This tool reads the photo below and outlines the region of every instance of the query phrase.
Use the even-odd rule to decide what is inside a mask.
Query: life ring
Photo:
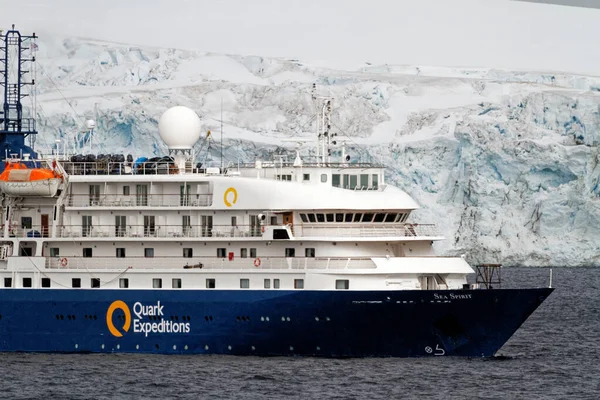
[[[261,263],[261,259],[259,258],[255,258],[254,262],[253,263],[255,267],[260,267]]]
[[[68,259],[65,257],[64,257],[60,259],[60,263],[61,267],[66,267],[68,264]]]

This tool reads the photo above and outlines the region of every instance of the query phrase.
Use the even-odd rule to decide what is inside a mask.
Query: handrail
[[[183,195],[179,193],[173,194],[145,194],[143,195],[134,193],[129,195],[117,194],[101,194],[97,196],[91,196],[88,194],[69,194],[67,206],[72,207],[128,207],[132,206],[139,207],[206,207],[212,205],[213,193],[196,194],[190,193]]]

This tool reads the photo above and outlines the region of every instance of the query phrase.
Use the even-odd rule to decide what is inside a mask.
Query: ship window
[[[303,180],[305,181],[309,181],[310,179],[310,174],[303,174]]]
[[[317,222],[325,222],[325,218],[324,214],[320,213],[318,214],[316,214]]]
[[[124,248],[116,248],[116,257],[119,258],[125,258],[126,256],[126,249]]]
[[[277,225],[277,216],[271,216],[270,219],[270,224],[273,225]]]
[[[358,213],[354,214],[354,222],[361,222],[362,215],[361,213]]]
[[[373,174],[372,177],[372,188],[374,189],[378,189],[378,176],[377,174]]]
[[[99,205],[100,195],[100,185],[89,185],[89,205],[94,206]]]
[[[302,279],[294,279],[294,289],[304,289],[304,280]]]
[[[336,286],[335,284],[336,289],[345,289],[345,290],[349,289],[349,280],[336,280]]]
[[[154,257],[154,248],[145,248],[144,251],[144,255],[146,258],[150,258]]]
[[[241,248],[240,251],[240,257],[243,258],[247,258],[248,256],[248,249],[246,248]]]
[[[335,222],[343,222],[344,218],[344,214],[340,213],[336,213],[338,214],[335,214]]]
[[[32,287],[32,278],[30,277],[24,277],[22,281],[23,282],[23,286],[24,288],[28,288]]]
[[[305,257],[315,257],[315,248],[306,248],[305,251]]]
[[[7,288],[11,288],[12,286],[12,278],[10,277],[5,277],[4,280],[4,287]]]
[[[349,187],[349,176],[348,174],[344,174],[343,177],[343,188],[348,189]]]
[[[44,288],[48,288],[51,287],[51,282],[50,278],[42,278],[41,282],[41,286]]]
[[[186,258],[192,258],[193,256],[193,249],[191,248],[183,248],[183,257]]]
[[[286,248],[285,251],[285,257],[295,257],[295,248]]]
[[[316,219],[314,214],[307,214],[309,221],[309,222],[313,223],[316,222]]]
[[[346,212],[344,221],[347,222],[352,222],[354,213],[347,213]]]
[[[394,222],[396,218],[397,213],[388,213],[385,218],[385,222]]]
[[[371,213],[365,213],[362,218],[361,222],[367,222],[367,223],[371,222],[373,218],[373,214]]]
[[[241,278],[240,281],[240,288],[244,289],[248,289],[250,287],[249,283],[249,279],[245,278]]]
[[[32,217],[21,217],[21,228],[24,229],[32,229]]]
[[[308,222],[308,218],[307,218],[306,214],[301,213],[300,215],[302,222],[306,223]]]
[[[280,287],[280,279],[273,279],[273,288],[275,289],[279,289]]]
[[[321,174],[321,182],[323,183],[327,182],[327,174]]]
[[[221,258],[225,258],[227,257],[226,252],[226,248],[217,248],[217,257]]]
[[[98,278],[91,278],[91,288],[100,288],[100,279]]]
[[[360,188],[364,190],[368,188],[368,182],[369,178],[368,174],[361,174],[360,177]]]
[[[250,248],[250,257],[252,258],[256,258],[257,256],[257,252],[256,248]]]
[[[270,279],[264,279],[264,288],[266,289],[270,289],[271,283]]]
[[[19,256],[24,256],[29,257],[33,256],[33,248],[29,247],[20,247],[19,252]]]
[[[162,288],[162,279],[160,278],[153,278],[152,282],[153,284],[153,288]]]
[[[148,206],[148,185],[143,184],[140,184],[136,185],[136,206]]]
[[[59,257],[60,253],[59,255],[59,248],[50,248],[50,257]]]
[[[216,282],[214,278],[207,278],[206,281],[206,288],[209,289],[214,289],[216,286]]]
[[[290,239],[288,232],[286,229],[274,229],[273,232],[273,239],[281,240],[284,239]]]
[[[357,187],[357,183],[358,177],[355,175],[350,175],[350,189],[355,189]]]
[[[397,215],[396,222],[402,222],[404,214],[400,213]]]
[[[119,281],[119,288],[129,288],[129,282],[128,278],[120,278]]]
[[[72,288],[81,288],[81,278],[72,278]]]
[[[129,196],[130,194],[130,186],[123,186],[123,195],[125,196]]]
[[[179,278],[173,278],[172,281],[172,288],[176,288],[177,289],[182,288],[182,280]]]
[[[340,174],[332,174],[332,186],[335,187],[340,187]]]
[[[327,222],[333,222],[334,220],[334,214],[328,213],[327,215],[326,213],[326,218]]]
[[[92,248],[83,248],[82,250],[82,254],[84,258],[91,258],[92,256]]]
[[[373,222],[378,223],[384,222],[385,214],[381,213],[377,213],[374,218],[373,221]]]

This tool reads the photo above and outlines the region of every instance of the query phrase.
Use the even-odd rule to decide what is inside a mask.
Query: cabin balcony
[[[195,257],[191,258],[175,257],[128,257],[124,258],[112,257],[96,257],[90,258],[66,255],[57,257],[47,257],[46,262],[46,268],[65,269],[110,269],[114,270],[143,269],[165,269],[184,270],[215,269],[219,270],[228,269],[246,269],[250,270],[269,269],[289,269],[294,270],[317,269],[375,269],[376,265],[371,258],[321,258],[299,257],[261,257],[257,258],[227,257]]]
[[[78,207],[82,208],[93,207],[146,207],[150,208],[155,207],[206,207],[212,205],[213,194],[195,194],[183,195],[179,194],[158,194],[136,195],[123,195],[112,194],[93,196],[86,194],[71,194],[68,198],[67,207]]]
[[[263,234],[260,226],[244,225],[233,226],[229,225],[196,225],[192,226],[172,225],[126,225],[122,226],[108,225],[94,225],[90,226],[74,225],[63,225],[60,230],[59,237],[66,238],[109,238],[113,239],[118,238],[226,238],[261,238]]]

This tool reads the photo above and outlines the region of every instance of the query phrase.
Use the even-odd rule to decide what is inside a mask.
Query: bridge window
[[[385,218],[385,214],[381,213],[377,213],[374,218],[372,222],[379,223],[383,222]]]
[[[348,290],[349,288],[349,280],[336,280],[336,289],[343,289]]]
[[[41,283],[42,288],[50,288],[51,286],[51,282],[50,278],[42,278]]]
[[[326,213],[326,218],[327,222],[333,222],[334,220],[334,214],[328,213],[327,215]]]
[[[129,288],[129,282],[128,278],[120,278],[119,281],[119,288]]]
[[[208,289],[212,289],[216,288],[216,280],[213,278],[207,278],[206,281],[206,288]]]
[[[304,280],[302,279],[294,279],[294,289],[304,289]]]
[[[408,214],[399,213],[397,217],[396,222],[404,222],[406,218],[404,217]]]
[[[354,222],[361,222],[362,216],[364,214],[360,213],[356,213],[355,215],[354,213]]]
[[[241,278],[240,281],[240,288],[244,289],[248,289],[249,287],[249,279],[247,278]]]
[[[355,175],[350,175],[350,189],[354,189],[356,188],[358,184],[357,183],[357,178],[359,178]]]
[[[372,177],[372,188],[374,189],[378,189],[378,176],[377,174],[373,174]]]
[[[361,222],[366,223],[364,222],[369,223],[371,222],[373,218],[373,214],[371,213],[365,213],[362,218]]]
[[[352,222],[354,213],[346,213],[344,218],[344,222]]]
[[[321,222],[319,223],[325,222],[325,218],[324,214],[320,213],[318,213],[317,215],[316,213],[317,222]]]
[[[309,222],[313,223],[316,222],[316,218],[314,214],[307,214],[309,221]]]
[[[306,223],[308,222],[308,218],[307,218],[306,214],[302,213],[300,215],[302,222]]]
[[[349,176],[348,174],[344,174],[343,177],[343,188],[348,189],[349,187]]]
[[[160,278],[153,278],[153,288],[157,289],[158,288],[162,288],[162,279]]]
[[[397,214],[395,213],[388,213],[385,218],[385,222],[394,222],[396,218]]]

